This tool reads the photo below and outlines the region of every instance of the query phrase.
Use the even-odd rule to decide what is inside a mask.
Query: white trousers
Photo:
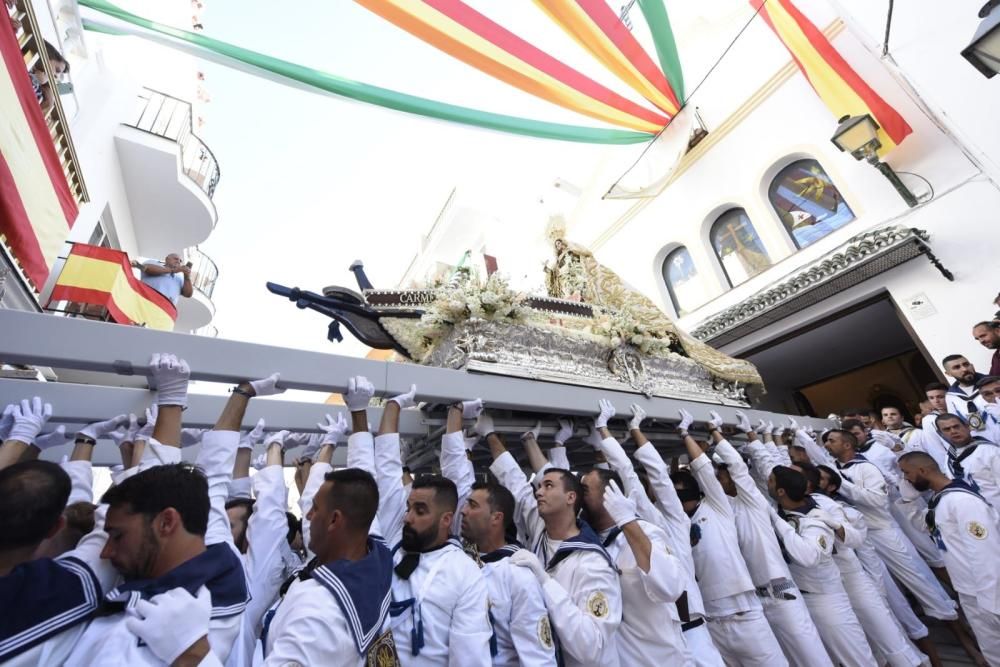
[[[873,530],[869,527],[868,536],[878,554],[883,560],[891,574],[916,597],[927,615],[940,620],[950,621],[958,618],[955,602],[950,598],[925,561],[921,559],[913,545],[898,526],[894,523],[889,528]]]
[[[875,583],[865,571],[860,570],[842,572],[843,583],[853,608],[865,634],[873,645],[891,667],[917,667],[928,659],[912,645],[900,624],[892,613]]]
[[[760,607],[743,613],[709,620],[708,624],[710,633],[714,643],[722,657],[725,664],[730,667],[786,667],[788,663]]]
[[[832,667],[832,663],[824,647],[804,601],[802,593],[794,588],[785,593],[796,596],[794,600],[777,599],[769,596],[761,598],[764,614],[791,667]]]
[[[834,662],[845,667],[877,667],[877,663],[866,640],[865,635],[845,591],[825,593],[804,593],[804,599],[827,652]]]
[[[706,623],[682,633],[688,648],[692,662],[697,667],[724,667],[724,662],[718,650],[714,644]]]
[[[1000,665],[1000,616],[980,607],[975,597],[959,593],[960,602],[981,650],[989,665],[994,666]]]
[[[884,563],[880,561],[882,571],[881,582],[884,594],[891,610],[904,629],[908,637],[912,640],[919,640],[929,636],[929,631],[927,627],[916,615],[907,599],[889,572]]]

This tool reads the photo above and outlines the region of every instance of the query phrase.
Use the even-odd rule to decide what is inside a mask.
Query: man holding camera
[[[141,281],[148,285],[167,298],[176,306],[180,297],[190,298],[193,293],[193,286],[191,280],[191,262],[183,264],[180,256],[175,253],[170,253],[163,262],[152,260],[142,263],[133,260],[132,266],[141,270]]]

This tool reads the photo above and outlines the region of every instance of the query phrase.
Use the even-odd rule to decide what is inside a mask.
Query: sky
[[[222,338],[341,354],[364,355],[368,349],[346,334],[343,344],[326,342],[328,319],[266,292],[266,281],[318,291],[330,284],[355,286],[349,263],[360,258],[377,288],[396,285],[453,188],[475,193],[477,205],[530,241],[541,241],[551,205],[542,205],[557,177],[575,184],[586,183],[602,160],[628,165],[640,154],[642,146],[608,147],[521,137],[436,121],[281,85],[161,47],[143,43],[133,61],[144,83],[154,87],[182,81],[194,93],[194,71],[202,71],[211,101],[198,109],[208,122],[198,132],[219,160],[221,179],[214,198],[220,219],[211,237],[200,246],[219,265],[220,275],[213,298],[217,311],[213,322]],[[200,16],[206,35],[327,72],[424,97],[519,116],[591,126],[602,124],[522,93],[438,51],[349,0],[276,3],[259,0],[206,0]],[[639,97],[593,60],[528,0],[471,0],[469,4],[617,92],[638,101]],[[710,40],[705,53],[722,52],[734,21],[748,14],[746,0],[719,0],[710,26],[695,0],[668,2],[683,56],[693,26]],[[120,2],[131,10],[187,29],[190,13],[187,0],[164,0],[154,9],[146,2]],[[710,63],[693,58],[684,62],[689,89]]]

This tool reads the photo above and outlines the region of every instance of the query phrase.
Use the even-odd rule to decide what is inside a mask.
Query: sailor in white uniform
[[[982,411],[987,403],[976,386],[978,382],[987,376],[976,371],[973,364],[963,355],[948,355],[942,362],[946,374],[955,380],[948,388],[946,395],[946,411],[952,414],[956,414],[969,421],[974,430],[980,430],[982,423]]]
[[[542,476],[537,491],[533,490],[523,472],[506,448],[498,434],[491,431],[485,434],[494,459],[490,470],[513,495],[517,503],[517,511],[526,530],[529,548],[521,549],[510,557],[511,562],[531,571],[541,585],[563,662],[567,666],[616,667],[620,664],[615,635],[622,618],[622,597],[618,569],[591,527],[577,518],[583,503],[583,490],[577,478],[567,470],[550,468]],[[481,423],[490,421],[482,414],[477,432],[488,431]]]
[[[693,421],[693,416],[681,409],[680,431],[690,459],[690,471],[674,474],[674,484],[694,527],[692,533],[697,532],[697,542],[693,547],[694,560],[711,634],[714,642],[727,664],[772,666],[789,664],[764,615],[763,608],[739,548],[734,510],[716,476],[712,462],[687,430]],[[718,428],[709,424],[710,432]]]
[[[482,410],[482,401],[476,400],[450,406],[447,418],[446,432],[441,441],[441,472],[455,483],[460,501],[460,532],[474,561],[480,566],[487,583],[490,600],[490,618],[494,634],[490,644],[493,666],[498,667],[531,667],[556,665],[554,641],[542,591],[535,577],[525,569],[511,564],[510,557],[521,548],[512,537],[514,530],[515,501],[509,490],[494,482],[476,482],[472,464],[467,455],[466,442],[462,430],[463,418],[477,418]]]
[[[378,508],[378,485],[368,472],[355,468],[348,468],[327,473],[324,484],[314,496],[310,514],[310,547],[317,557],[292,580],[264,633],[265,665],[281,666],[291,664],[360,667],[371,664],[396,664],[398,657],[389,624],[392,577],[392,554],[380,539],[368,535]]]
[[[938,430],[951,446],[948,457],[948,465],[952,476],[957,479],[962,479],[970,484],[994,507],[1000,507],[1000,447],[994,442],[974,433],[965,421],[956,415],[945,413],[937,417],[936,425]]]
[[[918,491],[934,490],[925,519],[926,525],[942,550],[949,575],[984,656],[989,664],[1000,664],[1000,570],[996,567],[1000,559],[1000,525],[997,510],[961,478],[953,480],[943,474],[931,457],[919,452],[912,452],[901,457],[900,463],[906,480]]]
[[[788,556],[791,572],[802,593],[828,652],[835,663],[850,666],[874,666],[876,663],[840,578],[840,573],[832,558],[834,546],[834,532],[827,524],[831,522],[831,517],[817,506],[815,501],[808,495],[806,481],[801,473],[785,466],[774,466],[769,479],[769,493],[778,502],[779,510],[771,515],[773,524]]]
[[[490,640],[493,633],[488,619],[489,601],[487,584],[479,568],[465,553],[461,544],[451,531],[458,500],[454,483],[442,476],[428,475],[414,480],[408,497],[404,498],[398,424],[400,410],[413,406],[416,386],[405,394],[390,399],[385,405],[379,435],[375,440],[375,462],[380,495],[379,524],[388,535],[400,534],[402,539],[393,549],[394,573],[392,586],[393,600],[390,611],[393,636],[398,653],[405,664],[420,667],[435,665],[485,667],[491,665]],[[355,400],[366,406],[370,396],[349,400],[348,405],[353,412]]]
[[[721,461],[717,471],[717,476],[732,505],[740,548],[769,623],[790,664],[802,666],[832,665],[805,603],[792,578],[771,524],[770,503],[761,493],[742,457],[722,435],[720,431],[715,430],[711,433],[715,444],[715,456]],[[746,433],[751,442],[757,441],[757,435],[746,416],[737,410],[738,428]],[[713,411],[710,426],[718,429],[722,424],[722,418]]]

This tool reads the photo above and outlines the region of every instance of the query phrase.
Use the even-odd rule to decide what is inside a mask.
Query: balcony
[[[194,288],[191,298],[181,298],[177,306],[178,314],[174,331],[183,332],[189,331],[200,333],[208,327],[215,314],[215,308],[212,297],[216,281],[219,273],[218,268],[213,260],[197,248],[189,248],[183,252],[184,262],[192,262],[191,281]]]
[[[162,257],[180,248],[193,247],[207,239],[217,222],[217,213],[212,198],[220,177],[218,164],[210,149],[192,130],[192,108],[188,102],[151,89],[144,89],[139,95],[134,116],[124,123],[116,134],[116,144],[139,249],[144,256]]]

